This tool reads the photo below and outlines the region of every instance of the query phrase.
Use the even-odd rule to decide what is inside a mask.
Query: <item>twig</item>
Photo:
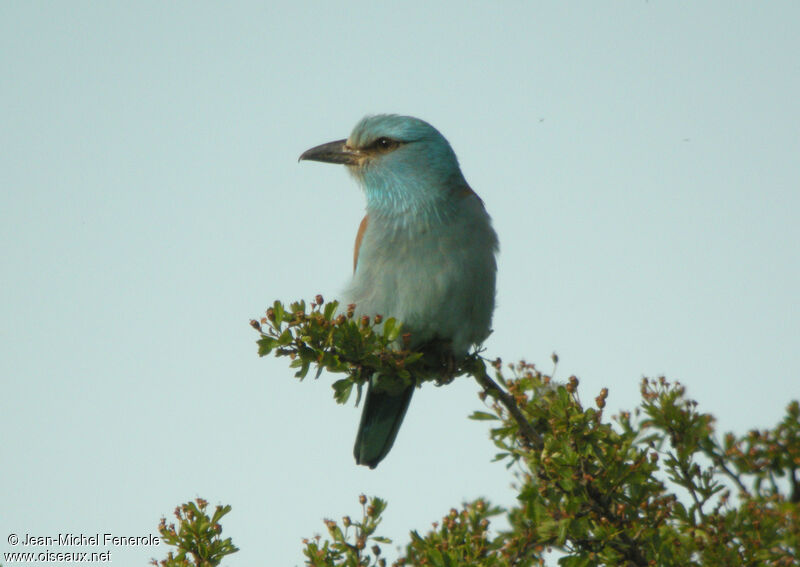
[[[704,448],[703,451],[706,455],[711,457],[712,461],[723,473],[736,483],[741,492],[745,494],[750,494],[747,488],[743,483],[737,474],[731,471],[725,464],[724,459],[715,452]]]
[[[490,395],[501,402],[517,423],[521,434],[531,447],[537,450],[541,450],[544,445],[543,440],[540,434],[536,432],[528,420],[524,416],[513,398],[490,377],[486,371],[485,365],[482,360],[478,363],[472,373],[479,385]]]

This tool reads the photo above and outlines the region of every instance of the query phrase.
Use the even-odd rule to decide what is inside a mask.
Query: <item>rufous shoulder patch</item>
[[[355,241],[354,254],[353,267],[354,273],[357,266],[359,254],[360,249],[365,232],[367,228],[368,222],[368,215],[365,215],[360,224],[356,237]]]
[[[458,196],[461,197],[475,196],[482,205],[483,203],[482,199],[467,185],[466,185],[458,192]]]

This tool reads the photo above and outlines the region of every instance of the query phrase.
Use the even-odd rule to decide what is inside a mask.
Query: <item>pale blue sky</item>
[[[13,2],[0,3],[0,282],[0,428],[3,438],[3,489],[0,493],[0,551],[8,551],[7,534],[101,533],[154,534],[159,517],[193,496],[234,505],[224,530],[242,548],[226,565],[302,565],[300,538],[324,531],[321,518],[357,514],[357,494],[379,495],[390,501],[382,532],[404,545],[409,528],[425,529],[460,501],[482,496],[511,505],[510,477],[502,465],[488,463],[494,452],[483,425],[464,418],[479,405],[476,386],[467,380],[417,393],[393,451],[375,472],[354,464],[351,451],[360,410],[333,404],[329,376],[298,385],[284,360],[258,360],[249,321],[275,299],[333,298],[349,278],[354,233],[363,212],[363,195],[341,167],[296,162],[306,148],[345,136],[364,113],[399,112],[427,119],[450,139],[469,182],[484,200],[501,239],[498,303],[487,355],[532,360],[548,371],[552,350],[560,354],[559,376],[579,375],[586,402],[609,386],[609,410],[635,407],[642,375],[680,379],[725,431],[771,426],[800,391],[800,166],[800,3],[653,2],[317,3],[312,4]],[[163,548],[112,549],[115,564],[143,565]]]

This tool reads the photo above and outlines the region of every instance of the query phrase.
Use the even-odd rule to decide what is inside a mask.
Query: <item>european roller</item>
[[[410,333],[411,347],[431,352],[454,363],[462,359],[474,345],[482,343],[490,333],[495,300],[497,237],[482,201],[465,180],[452,147],[441,133],[425,121],[408,116],[377,115],[364,117],[355,127],[348,138],[316,146],[301,154],[300,159],[345,165],[362,187],[366,197],[366,214],[360,224],[355,241],[353,278],[344,294],[344,303],[356,304],[356,315],[393,317],[402,322],[404,331]],[[378,388],[376,377],[369,381],[354,449],[356,463],[375,468],[392,447],[414,391],[413,385],[396,394]],[[447,371],[447,364],[443,364],[443,376]]]

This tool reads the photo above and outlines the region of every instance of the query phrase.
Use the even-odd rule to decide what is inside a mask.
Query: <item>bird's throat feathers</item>
[[[428,223],[444,222],[456,212],[458,199],[469,190],[462,177],[447,183],[435,182],[416,176],[405,176],[394,174],[391,170],[375,171],[362,171],[354,172],[362,187],[366,196],[367,212],[370,218],[381,219],[403,225],[416,222]]]

